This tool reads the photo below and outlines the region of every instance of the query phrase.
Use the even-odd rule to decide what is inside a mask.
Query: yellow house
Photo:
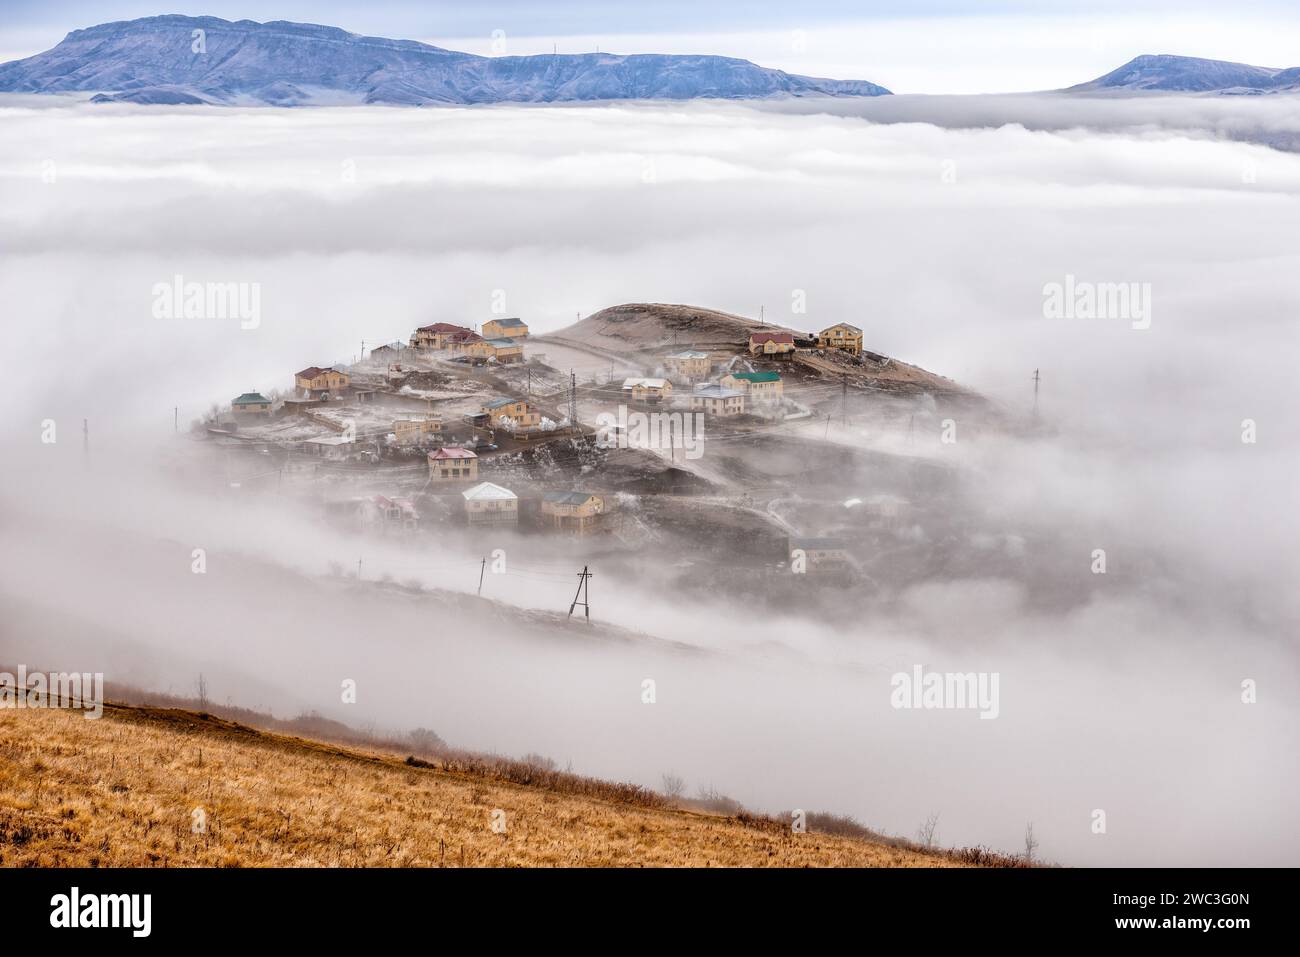
[[[399,445],[417,444],[422,438],[440,433],[442,426],[441,419],[432,417],[408,418],[394,420],[392,430]]]
[[[491,319],[483,324],[482,335],[487,339],[504,338],[524,338],[530,333],[528,327],[520,318]]]
[[[312,398],[323,393],[331,393],[347,388],[350,384],[350,375],[331,368],[309,367],[295,374],[295,389],[308,393]]]
[[[671,398],[673,385],[665,378],[626,378],[622,387],[622,394],[625,400],[629,399],[634,402],[656,404],[664,402]]]
[[[481,406],[482,413],[487,414],[492,427],[500,427],[504,422],[515,427],[530,428],[540,425],[541,413],[524,399],[502,398]]]
[[[481,339],[468,343],[462,350],[464,354],[474,359],[485,361],[491,360],[500,363],[523,362],[523,345],[510,338],[495,338],[493,339]]]
[[[604,511],[604,499],[600,496],[587,492],[574,491],[570,492],[548,492],[543,495],[541,510],[551,526],[560,530],[571,531],[579,535],[584,534],[593,526]]]
[[[698,380],[707,378],[711,370],[712,364],[709,353],[689,350],[668,355],[664,359],[664,368],[671,374],[680,376],[689,380]]]
[[[705,412],[712,415],[723,416],[737,415],[744,412],[746,395],[742,392],[719,385],[704,385],[697,388],[691,397],[691,410]]]
[[[764,331],[751,333],[749,344],[750,354],[779,355],[795,352],[793,333],[786,331]]]
[[[518,515],[518,497],[511,491],[488,481],[462,492],[467,518],[471,525],[517,525]]]
[[[783,396],[783,381],[777,372],[763,371],[765,372],[733,372],[721,378],[720,385],[746,394],[751,402],[773,402],[781,400]]]
[[[447,446],[430,453],[427,457],[431,482],[449,482],[470,481],[478,479],[477,455],[473,451],[460,447]]]
[[[862,352],[863,336],[863,330],[846,323],[838,323],[819,332],[817,338],[818,347],[824,349],[828,348],[839,349],[857,355]]]

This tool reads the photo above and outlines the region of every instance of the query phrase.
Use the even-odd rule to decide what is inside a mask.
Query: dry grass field
[[[61,710],[0,710],[0,866],[345,866],[479,867],[520,866],[952,866],[981,859],[822,833],[793,834],[783,822],[744,814],[722,816],[681,808],[648,791],[554,774],[540,774],[537,784],[522,784],[464,761],[427,761],[356,747],[327,744],[255,729],[197,712],[109,704],[99,721]]]

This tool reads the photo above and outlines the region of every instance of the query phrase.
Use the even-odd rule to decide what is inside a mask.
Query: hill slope
[[[577,779],[578,785],[557,786],[566,775],[538,771],[536,783],[517,783],[487,769],[453,762],[405,762],[398,756],[268,733],[195,712],[108,705],[101,720],[85,720],[80,713],[55,710],[0,710],[0,866],[951,866],[963,858],[825,833],[793,834],[785,823],[743,815],[727,817],[681,809],[636,788]],[[495,811],[504,812],[504,832],[492,829]],[[983,862],[982,851],[966,857]]]
[[[1172,55],[1144,55],[1139,56],[1113,71],[1091,81],[1068,88],[1065,92],[1167,92],[1252,94],[1250,93],[1300,92],[1300,68],[1281,69],[1261,67],[1238,63]]]
[[[334,27],[278,21],[269,22],[169,15],[103,24],[72,32],[54,48],[29,58],[0,65],[0,91],[37,93],[100,92],[100,98],[145,103],[211,102],[219,104],[284,106],[365,103],[404,105],[645,99],[751,98],[787,95],[875,96],[890,93],[876,84],[796,76],[731,57],[591,54],[483,57],[411,41],[359,36]]]
[[[807,340],[815,334],[811,329],[797,330],[702,307],[681,304],[629,303],[606,308],[556,332],[535,337],[535,341],[573,345],[652,367],[665,353],[689,349],[708,351],[717,359],[733,355],[746,356],[751,331],[792,331],[797,340]],[[794,361],[803,374],[816,378],[832,377],[835,382],[846,376],[852,381],[901,392],[929,392],[933,394],[975,396],[951,380],[906,363],[870,352],[860,363],[844,353],[829,350],[820,352],[802,348]],[[870,329],[866,331],[865,348],[870,349]]]

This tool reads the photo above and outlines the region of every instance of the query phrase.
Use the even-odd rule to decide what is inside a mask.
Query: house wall
[[[482,333],[485,338],[513,337],[524,337],[528,335],[528,329],[527,324],[506,326],[499,320],[491,320],[483,324]]]
[[[430,480],[438,482],[458,482],[478,479],[478,459],[466,459],[429,460]]]
[[[517,522],[518,514],[518,502],[516,498],[507,500],[465,501],[466,513],[470,524],[512,524]]]

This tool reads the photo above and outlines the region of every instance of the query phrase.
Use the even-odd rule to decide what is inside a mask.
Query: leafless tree
[[[1027,863],[1033,863],[1039,843],[1035,836],[1032,822],[1027,824],[1025,835],[1025,851],[1024,855]]]
[[[686,784],[683,778],[676,774],[670,773],[662,774],[662,789],[664,794],[669,797],[675,799],[680,797],[685,791]]]
[[[940,815],[936,812],[930,814],[918,830],[917,838],[920,843],[927,847],[934,847],[937,835],[937,823]]]

